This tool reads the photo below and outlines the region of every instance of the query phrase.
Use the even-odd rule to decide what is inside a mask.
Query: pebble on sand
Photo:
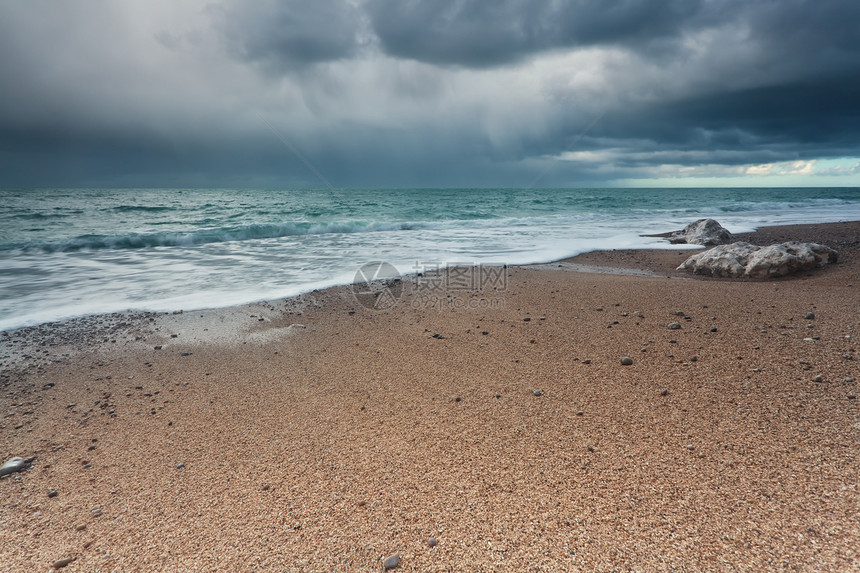
[[[387,571],[398,567],[400,560],[399,554],[396,553],[386,558],[383,562],[383,569]]]
[[[628,366],[633,364],[633,360],[630,356],[625,356],[620,359],[620,363],[623,365]]]
[[[432,548],[436,546],[438,543],[437,539],[434,537],[432,537],[428,539],[428,546]]]
[[[0,468],[0,476],[2,476],[22,471],[24,468],[24,459],[19,457],[13,457],[6,461]]]
[[[59,559],[53,562],[51,566],[54,569],[60,569],[65,567],[75,561],[75,557],[67,557],[65,558]]]
[[[676,322],[672,322],[667,325],[667,328],[671,330],[676,330],[681,328],[681,326],[680,324]]]
[[[537,389],[536,389],[533,391],[533,395],[538,397],[542,395],[542,394],[541,390]]]
[[[815,318],[815,314],[813,312],[809,312],[804,315],[804,319],[808,320],[812,320]]]

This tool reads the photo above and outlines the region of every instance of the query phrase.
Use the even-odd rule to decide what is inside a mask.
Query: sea
[[[641,236],[675,230],[703,217],[713,217],[732,232],[745,232],[769,225],[860,220],[860,188],[618,189],[49,189],[0,191],[0,331],[85,315],[129,310],[172,311],[222,307],[299,295],[319,288],[352,283],[365,263],[387,262],[403,275],[446,266],[545,263],[598,249],[673,248],[665,240]]]

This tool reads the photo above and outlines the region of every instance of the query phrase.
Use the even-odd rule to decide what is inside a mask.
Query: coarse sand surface
[[[840,251],[840,263],[788,279],[769,281],[705,279],[673,270],[691,250],[593,252],[555,265],[496,268],[411,276],[356,300],[351,286],[245,307],[174,314],[124,313],[0,333],[0,459],[36,456],[28,470],[0,479],[0,571],[47,571],[61,559],[73,559],[62,571],[381,571],[385,557],[398,553],[398,571],[851,571],[860,568],[860,414],[857,397],[860,356],[860,223],[766,228],[742,238],[763,244],[795,238],[826,243]],[[578,264],[649,272],[651,276],[569,271]]]

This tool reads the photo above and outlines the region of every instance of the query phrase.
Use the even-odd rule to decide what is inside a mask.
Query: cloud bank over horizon
[[[64,3],[56,0],[0,1],[0,187],[77,186],[333,186],[342,187],[433,186],[548,186],[764,184],[860,185],[860,4],[834,1],[775,0],[356,0],[276,1],[200,0]]]

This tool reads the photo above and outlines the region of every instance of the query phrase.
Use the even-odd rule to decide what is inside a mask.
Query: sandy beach
[[[347,286],[245,307],[174,314],[132,313],[101,316],[0,334],[0,459],[36,456],[29,470],[0,479],[0,571],[48,571],[58,560],[73,559],[62,571],[381,571],[385,557],[399,555],[398,571],[849,571],[860,568],[860,416],[855,379],[860,375],[860,222],[766,228],[738,238],[760,244],[796,239],[820,242],[839,250],[841,262],[813,272],[773,281],[708,279],[674,270],[690,250],[595,252],[549,265],[479,269],[466,274],[405,277],[394,290],[395,305],[369,309]]]

